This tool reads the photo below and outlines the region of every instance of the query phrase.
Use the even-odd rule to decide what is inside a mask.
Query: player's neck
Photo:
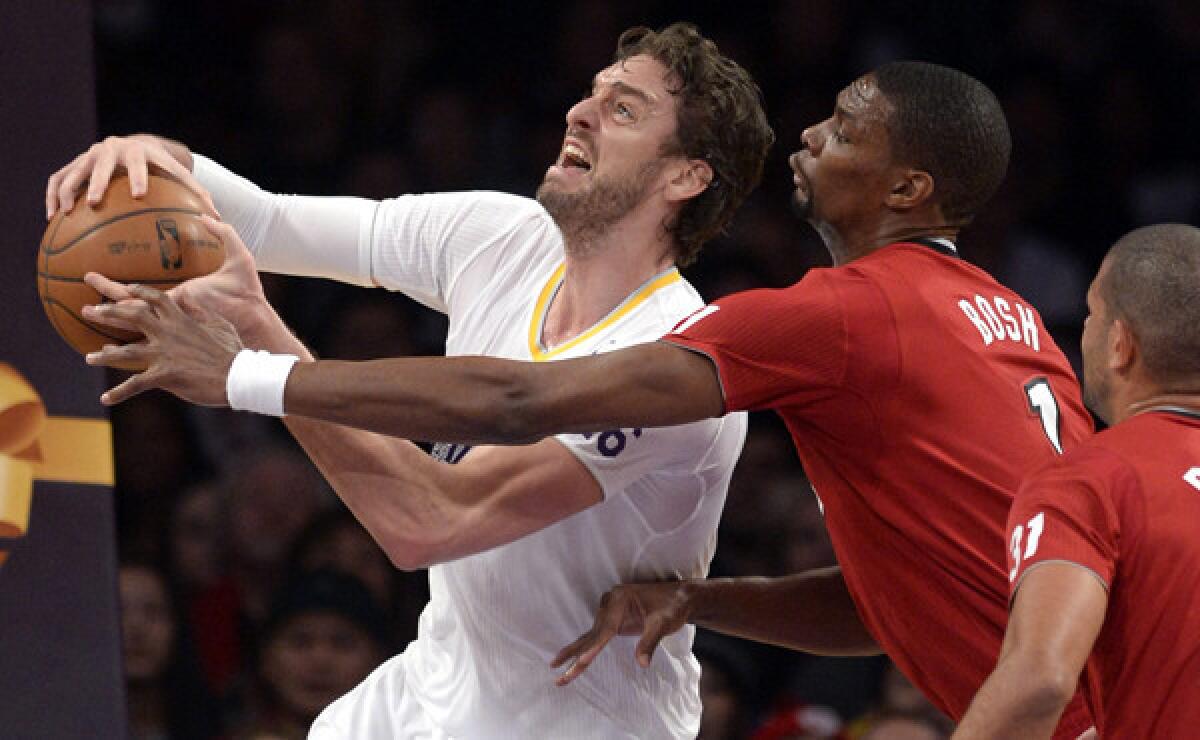
[[[1123,406],[1124,413],[1113,420],[1114,424],[1132,416],[1150,411],[1175,409],[1200,414],[1200,391],[1188,393],[1158,393],[1140,398]]]
[[[833,259],[834,265],[840,265],[868,255],[891,244],[919,239],[929,239],[940,238],[955,241],[960,230],[939,220],[885,218],[879,221],[836,228],[831,225],[820,225],[816,227]]]
[[[650,280],[673,267],[673,254],[668,244],[656,241],[650,243],[627,241],[596,245],[582,253],[568,248],[562,282],[548,308],[543,326],[542,341],[545,346],[552,347],[569,340],[592,327]]]

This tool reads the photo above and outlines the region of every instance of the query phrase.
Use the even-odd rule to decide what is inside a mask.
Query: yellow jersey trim
[[[534,361],[544,361],[552,359],[594,336],[626,315],[659,290],[682,279],[678,269],[673,267],[648,281],[635,291],[599,322],[586,331],[566,342],[551,349],[544,348],[540,339],[547,311],[550,303],[560,287],[565,271],[565,263],[561,263],[547,280],[538,298],[531,318],[528,340],[530,354]]]

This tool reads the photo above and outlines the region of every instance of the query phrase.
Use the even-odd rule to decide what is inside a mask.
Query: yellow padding
[[[29,383],[11,366],[0,362],[0,537],[11,538],[23,536],[27,532],[34,480],[80,483],[111,486],[114,480],[111,429],[108,420],[67,417],[48,417],[41,398]],[[7,557],[7,553],[0,552],[0,565]]]

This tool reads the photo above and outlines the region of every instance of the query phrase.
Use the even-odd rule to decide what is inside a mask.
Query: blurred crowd
[[[963,254],[1033,301],[1070,358],[1076,356],[1087,282],[1108,245],[1133,226],[1162,221],[1200,222],[1200,46],[1200,4],[1191,1],[1023,0],[996,1],[796,0],[750,3],[625,0],[503,3],[382,0],[206,0],[94,0],[100,135],[150,131],[181,140],[273,191],[383,198],[409,192],[489,188],[530,195],[560,148],[565,112],[609,58],[623,28],[690,19],[757,77],[778,139],[760,189],[687,274],[708,300],[747,287],[787,285],[829,259],[814,233],[787,212],[791,180],[785,161],[805,126],[827,117],[837,89],[885,60],[912,57],[952,65],[981,78],[999,94],[1015,137],[1013,161],[1004,188],[959,241]],[[412,638],[427,592],[424,573],[400,573],[343,507],[276,420],[194,408],[155,393],[114,408],[125,661],[131,724],[136,738],[300,738],[315,713]],[[704,665],[704,738],[939,738],[949,726],[884,659],[836,660],[800,655],[700,632],[696,650]],[[729,497],[713,569],[715,575],[778,575],[835,562],[817,505],[781,424],[756,416]],[[445,321],[401,296],[303,279],[268,276],[267,294],[298,334],[323,357],[357,359],[441,352]]]

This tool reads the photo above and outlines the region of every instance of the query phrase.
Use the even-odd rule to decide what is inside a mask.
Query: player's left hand
[[[121,345],[108,345],[86,356],[87,364],[105,366],[132,365],[146,368],[103,394],[100,401],[110,407],[152,388],[160,388],[194,404],[209,406],[227,406],[226,378],[233,359],[244,345],[230,322],[195,306],[181,307],[171,296],[143,285],[124,285],[89,272],[84,281],[103,296],[117,302],[84,307],[83,316],[90,321],[121,329],[140,332],[146,336],[142,341]]]
[[[586,670],[614,636],[640,636],[635,651],[635,658],[643,668],[650,665],[654,651],[664,637],[681,629],[687,624],[689,615],[686,592],[681,581],[665,581],[660,582],[625,584],[619,585],[604,595],[592,628],[571,644],[563,648],[551,662],[551,667],[557,668],[571,662],[567,670],[556,679],[556,685],[565,686]]]

